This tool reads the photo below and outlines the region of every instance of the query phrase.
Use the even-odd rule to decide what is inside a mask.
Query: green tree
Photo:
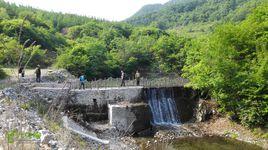
[[[5,8],[0,8],[0,20],[5,19],[9,19],[10,18]]]
[[[106,71],[105,73],[106,66],[103,62],[107,59],[105,54],[107,50],[106,51],[105,45],[104,43],[96,39],[88,37],[86,38],[85,36],[85,38],[77,40],[73,47],[66,52],[66,51],[58,57],[57,64],[58,67],[62,67],[67,69],[72,73],[76,75],[83,73],[89,78],[98,78],[105,77],[106,75]]]
[[[194,43],[192,50],[188,52],[187,60],[184,69],[184,76],[190,79],[190,84],[188,85],[198,89],[208,90],[213,97],[215,97],[220,105],[222,111],[225,111],[237,116],[242,123],[249,126],[262,126],[267,125],[268,121],[268,86],[267,73],[268,75],[267,62],[268,58],[267,51],[268,36],[267,31],[268,19],[268,5],[258,7],[245,21],[237,25],[231,24],[223,25],[217,28],[213,34],[208,39],[197,42],[201,45],[196,46]]]
[[[170,34],[172,35],[164,36],[160,37],[154,46],[153,49],[154,49],[154,53],[156,60],[159,64],[160,68],[163,72],[174,72],[181,73],[181,70],[184,65],[184,64],[186,57],[186,53],[184,49],[187,41],[187,39],[183,37],[180,37],[174,34]]]

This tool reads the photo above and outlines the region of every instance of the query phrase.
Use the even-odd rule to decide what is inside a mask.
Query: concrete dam
[[[131,133],[136,133],[144,130],[156,125],[176,125],[184,123],[191,120],[194,115],[194,109],[196,106],[198,99],[197,93],[193,90],[182,86],[174,87],[146,88],[142,86],[119,87],[99,88],[94,88],[82,90],[72,89],[61,87],[52,87],[41,86],[32,88],[32,92],[36,94],[39,98],[47,101],[51,101],[58,99],[66,101],[66,109],[77,114],[81,114],[83,119],[89,121],[100,121],[107,120],[110,126],[114,126],[121,131]]]

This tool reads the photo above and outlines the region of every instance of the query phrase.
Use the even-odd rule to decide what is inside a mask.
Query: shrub
[[[0,79],[4,79],[7,75],[1,67],[0,70]]]

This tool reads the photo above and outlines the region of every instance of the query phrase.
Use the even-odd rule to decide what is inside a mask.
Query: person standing
[[[40,65],[37,65],[37,67],[35,71],[36,77],[36,82],[41,82],[41,70]]]
[[[125,86],[125,74],[123,70],[121,70],[121,86]]]
[[[23,67],[22,70],[21,77],[25,77],[25,69]]]
[[[21,77],[24,77],[25,76],[25,72],[24,67],[21,66],[21,68],[20,66],[18,72]]]
[[[86,79],[84,75],[80,75],[79,79],[80,81],[80,85],[79,89],[82,89],[82,86],[84,90],[85,88],[85,83]]]
[[[137,70],[135,74],[136,84],[138,87],[140,84],[140,74],[138,70]]]

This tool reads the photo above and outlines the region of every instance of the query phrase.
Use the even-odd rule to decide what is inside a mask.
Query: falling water
[[[148,89],[147,94],[146,94],[148,98],[149,104],[152,114],[152,124],[159,125],[170,125],[179,124],[181,123],[179,117],[177,107],[174,99],[174,95],[173,88],[151,88],[153,89]]]

